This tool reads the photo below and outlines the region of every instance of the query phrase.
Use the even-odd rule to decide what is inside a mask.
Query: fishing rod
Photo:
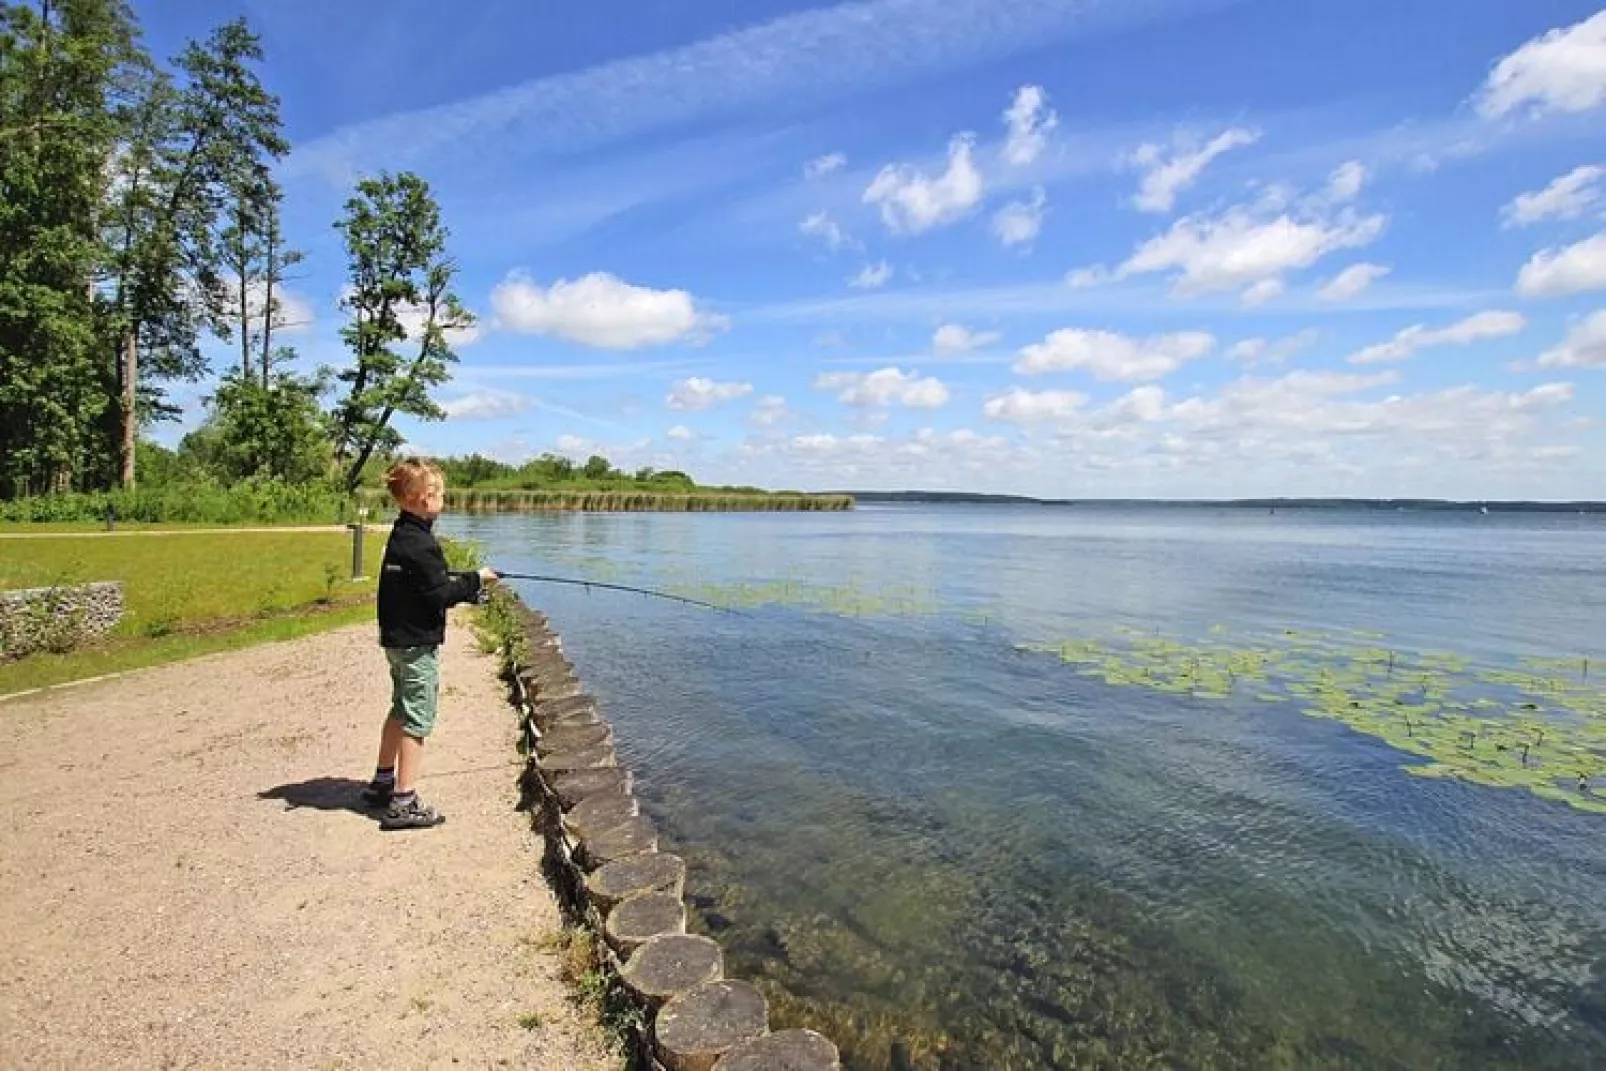
[[[498,572],[498,576],[503,579],[520,580],[583,587],[587,589],[596,588],[633,593],[729,613],[740,613],[735,610],[703,601],[644,588],[577,578],[570,578],[510,572]]]

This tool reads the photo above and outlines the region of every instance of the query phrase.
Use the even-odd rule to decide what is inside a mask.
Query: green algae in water
[[[1138,687],[1197,699],[1222,700],[1244,692],[1260,703],[1293,702],[1309,716],[1338,721],[1423,761],[1404,764],[1415,777],[1452,779],[1493,788],[1517,789],[1591,813],[1606,813],[1606,798],[1593,791],[1606,776],[1606,689],[1588,681],[1588,656],[1522,659],[1523,670],[1475,667],[1468,658],[1449,652],[1408,653],[1371,643],[1363,647],[1332,635],[1284,630],[1278,646],[1232,647],[1215,641],[1221,630],[1211,627],[1212,642],[1196,644],[1122,628],[1111,641],[1088,637],[1021,645],[1021,650],[1053,654],[1085,675],[1119,687]]]

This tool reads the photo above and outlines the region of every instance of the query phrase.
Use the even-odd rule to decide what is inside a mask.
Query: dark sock
[[[393,787],[395,780],[395,771],[394,767],[377,767],[373,779],[372,784],[376,787]]]

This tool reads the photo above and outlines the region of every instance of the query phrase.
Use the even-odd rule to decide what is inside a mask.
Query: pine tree
[[[451,288],[457,268],[446,252],[448,232],[426,181],[408,172],[360,181],[337,226],[344,236],[349,264],[349,291],[341,304],[352,320],[340,331],[354,362],[337,375],[349,390],[334,412],[336,455],[344,468],[348,492],[359,485],[364,467],[376,451],[383,456],[394,450],[403,438],[389,423],[396,412],[436,421],[445,414],[430,396],[430,389],[450,380],[449,365],[457,360],[447,334],[471,327],[474,321]],[[397,347],[408,343],[406,355]]]

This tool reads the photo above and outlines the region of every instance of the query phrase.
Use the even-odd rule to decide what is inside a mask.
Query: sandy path
[[[386,833],[352,806],[368,771],[389,689],[384,664],[369,625],[148,670],[103,683],[0,704],[0,964],[0,1067],[529,1067],[567,1070],[610,1066],[599,1037],[569,1002],[541,936],[558,929],[558,912],[539,874],[539,851],[524,816],[515,812],[513,724],[488,661],[460,621],[451,631],[444,659],[441,721],[426,757],[423,796],[449,816],[437,830]],[[533,1011],[540,1026],[519,1023]]]

